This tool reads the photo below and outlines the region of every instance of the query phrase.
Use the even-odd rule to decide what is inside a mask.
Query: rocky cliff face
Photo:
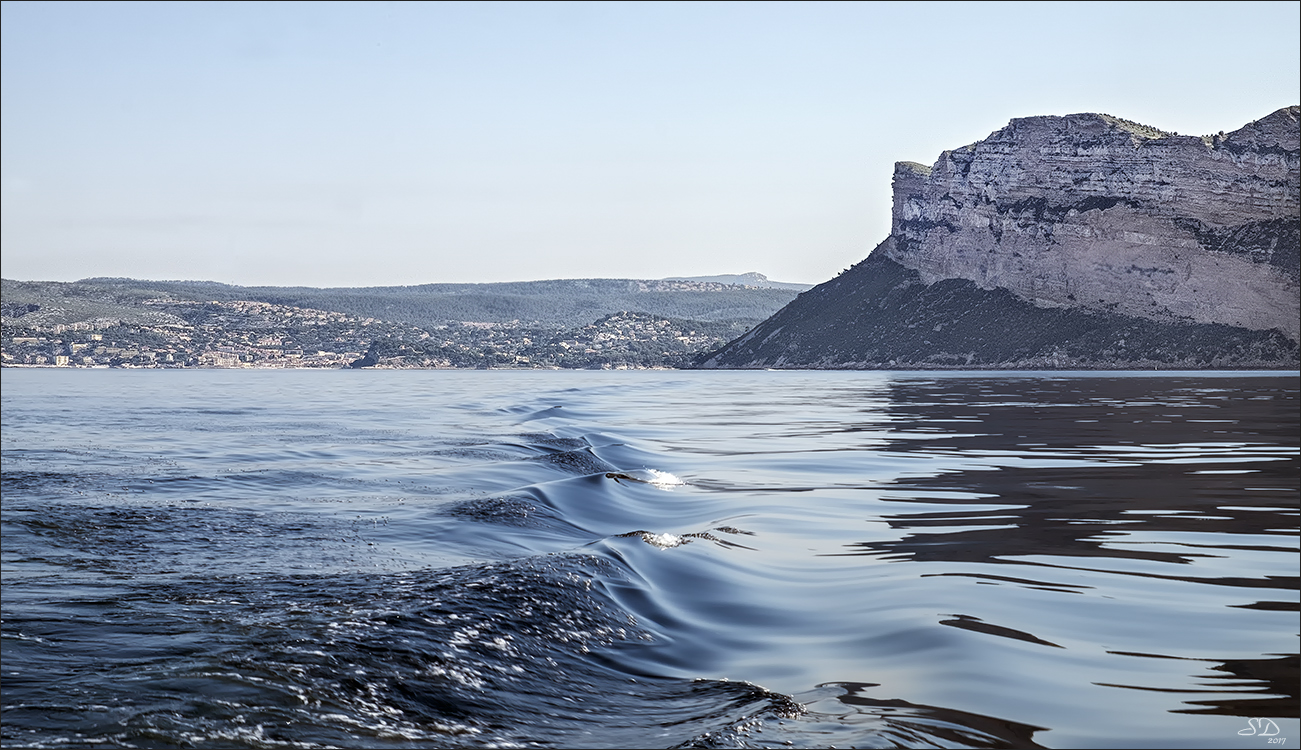
[[[855,268],[803,295],[755,330],[701,362],[705,367],[1281,367],[1295,367],[1301,322],[1298,252],[1301,241],[1301,108],[1289,106],[1231,133],[1205,137],[1178,136],[1106,115],[1092,114],[1017,119],[982,141],[943,154],[932,167],[906,162],[895,165],[892,236]]]

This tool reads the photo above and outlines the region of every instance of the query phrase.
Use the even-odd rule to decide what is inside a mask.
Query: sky
[[[783,282],[821,283],[865,257],[889,232],[893,163],[903,160],[933,163],[943,151],[978,141],[1016,117],[1102,112],[1192,136],[1232,130],[1301,99],[1301,2],[725,3],[112,3],[4,2],[0,7],[0,264],[7,279],[67,281],[96,276],[207,280],[243,285],[364,286],[576,278],[656,278],[758,271]]]

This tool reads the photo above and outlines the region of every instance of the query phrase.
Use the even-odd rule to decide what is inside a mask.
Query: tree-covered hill
[[[448,321],[511,322],[570,327],[588,324],[608,314],[624,311],[691,320],[755,324],[789,303],[798,293],[797,289],[769,288],[684,280],[575,279],[481,284],[437,284],[360,288],[246,287],[204,282],[91,278],[77,283],[121,294],[145,290],[163,292],[177,299],[200,301],[226,301],[243,300],[317,309],[420,326],[434,325]]]

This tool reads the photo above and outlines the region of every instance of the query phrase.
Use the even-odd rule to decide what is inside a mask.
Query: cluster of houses
[[[232,368],[338,368],[354,366],[389,368],[538,368],[665,367],[683,366],[696,354],[726,342],[718,331],[696,330],[710,325],[627,312],[609,315],[589,325],[568,329],[510,322],[502,323],[449,321],[428,330],[374,319],[262,302],[236,301],[232,302],[170,302],[151,322],[106,319],[54,324],[23,324],[24,318],[7,320],[0,348],[0,360],[5,367]]]

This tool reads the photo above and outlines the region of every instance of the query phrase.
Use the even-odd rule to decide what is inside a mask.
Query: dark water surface
[[[3,746],[242,747],[1291,747],[1298,737],[1298,377],[1252,374],[306,371],[3,371]]]

